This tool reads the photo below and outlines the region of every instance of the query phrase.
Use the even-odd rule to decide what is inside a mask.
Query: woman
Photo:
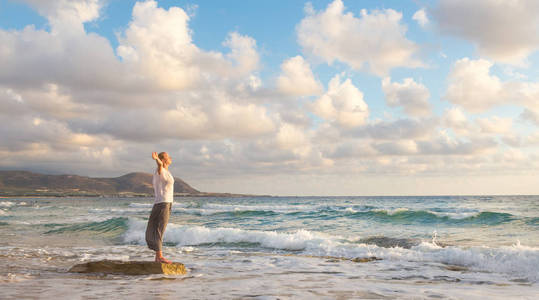
[[[171,264],[171,262],[163,257],[162,252],[162,248],[163,236],[169,219],[173,197],[174,179],[168,168],[172,161],[167,152],[158,153],[153,151],[152,158],[157,162],[157,169],[153,176],[153,184],[155,195],[155,200],[148,223],[146,231],[146,241],[149,248],[156,251],[155,262]]]

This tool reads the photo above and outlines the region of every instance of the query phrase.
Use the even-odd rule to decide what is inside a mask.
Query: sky
[[[131,172],[154,172],[155,166],[150,153],[165,151],[172,157],[171,173],[202,191],[280,195],[422,195],[539,194],[539,0],[434,0],[235,1],[19,0],[0,0],[0,170],[25,170],[49,174],[73,174],[96,177],[115,177]]]

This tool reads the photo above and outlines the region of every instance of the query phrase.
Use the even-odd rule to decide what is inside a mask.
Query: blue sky
[[[49,173],[71,173],[94,176],[116,176],[133,171],[152,172],[151,151],[168,151],[175,161],[170,170],[200,190],[212,191],[290,195],[449,194],[526,194],[539,192],[536,183],[539,136],[539,20],[539,4],[530,0],[502,3],[490,0],[468,1],[128,1],[111,0],[1,1],[0,6],[0,99],[0,122],[11,125],[0,131],[0,169],[21,169]]]

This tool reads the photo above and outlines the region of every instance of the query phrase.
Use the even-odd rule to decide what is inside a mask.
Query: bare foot
[[[156,257],[155,262],[168,264],[172,264],[172,262],[168,260],[163,257]]]

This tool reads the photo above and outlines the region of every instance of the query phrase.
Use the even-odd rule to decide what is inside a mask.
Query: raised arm
[[[160,159],[157,152],[152,152],[152,158],[156,161],[157,165],[157,168],[158,174],[161,174],[163,166],[163,162]]]

